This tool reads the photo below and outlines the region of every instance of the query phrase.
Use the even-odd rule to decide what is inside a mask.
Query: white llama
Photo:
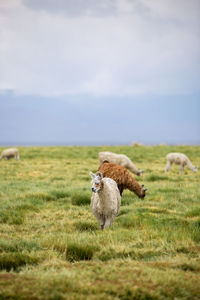
[[[144,170],[138,170],[131,160],[125,155],[123,154],[118,154],[110,152],[99,152],[99,157],[100,163],[101,163],[106,160],[111,163],[114,163],[120,165],[124,167],[130,171],[134,174],[140,176],[143,171]]]
[[[16,158],[14,159],[18,160],[20,159],[18,149],[14,148],[10,148],[5,150],[1,153],[0,160],[4,158],[8,160],[12,158]]]
[[[111,226],[113,222],[119,211],[121,203],[121,197],[116,183],[113,179],[109,178],[103,178],[101,172],[97,172],[97,176],[91,172],[90,173],[92,179],[91,184],[92,182],[92,191],[93,193],[91,199],[91,207],[93,214],[97,219],[99,223],[102,230],[106,228],[107,226]]]
[[[180,165],[179,172],[179,173],[183,172],[184,175],[184,167],[186,166],[190,169],[194,171],[192,172],[197,172],[197,165],[195,168],[189,159],[185,154],[181,153],[177,153],[173,152],[175,153],[168,153],[166,157],[167,161],[167,166],[166,164],[165,172],[169,171],[172,164],[175,163],[176,165]]]

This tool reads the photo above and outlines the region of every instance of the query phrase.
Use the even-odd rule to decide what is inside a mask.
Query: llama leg
[[[184,176],[184,166],[182,166],[182,172]]]
[[[100,223],[101,229],[102,231],[105,227],[105,223],[106,219],[105,221],[105,216],[102,216],[101,219]]]
[[[123,190],[123,188],[124,190],[123,185],[119,185],[118,188],[121,196],[122,196]]]
[[[112,223],[109,217],[105,217],[105,223],[104,228],[105,228],[112,225]]]
[[[180,166],[179,171],[180,176],[181,175],[181,171],[184,175],[184,166]]]
[[[170,161],[169,163],[168,161],[165,169],[165,173],[167,173],[170,169],[171,165]]]

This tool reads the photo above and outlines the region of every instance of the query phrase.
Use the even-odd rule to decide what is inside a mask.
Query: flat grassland
[[[179,175],[178,166],[173,166],[167,176],[164,172],[166,163],[165,154],[173,151],[186,153],[194,165],[200,165],[200,146],[146,146],[80,147],[73,147],[19,147],[21,160],[0,161],[0,299],[127,299],[143,300],[152,299],[200,299],[200,172],[194,173],[186,168],[185,175]],[[98,151],[111,151],[128,155],[139,169],[144,169],[143,176],[136,179],[148,189],[146,197],[143,201],[127,190],[123,194],[120,212],[112,227],[101,231],[90,209],[91,188],[89,171],[95,172],[99,166]]]

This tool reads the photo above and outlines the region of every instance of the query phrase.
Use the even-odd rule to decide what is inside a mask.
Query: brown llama
[[[109,163],[109,162],[105,160],[100,166],[98,169],[103,175],[103,177],[106,177],[111,178],[116,181],[119,190],[121,195],[122,195],[124,189],[128,189],[136,194],[139,198],[143,198],[145,197],[145,193],[147,189],[144,188],[144,185],[140,185],[136,180],[136,179],[132,177],[125,167],[113,163]]]

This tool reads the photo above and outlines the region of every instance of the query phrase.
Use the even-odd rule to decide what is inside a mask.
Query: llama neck
[[[138,173],[138,171],[135,166],[131,163],[132,164],[127,167],[127,168],[133,173],[137,175]]]
[[[189,169],[193,170],[194,168],[194,167],[190,160],[187,160],[187,165]]]
[[[142,195],[142,188],[138,182],[133,178],[130,176],[128,179],[127,184],[127,188],[131,191],[135,193],[138,197],[141,197]]]
[[[99,198],[102,204],[106,203],[107,201],[107,199],[106,199],[109,193],[109,190],[106,183],[104,182],[103,188],[98,192]]]

